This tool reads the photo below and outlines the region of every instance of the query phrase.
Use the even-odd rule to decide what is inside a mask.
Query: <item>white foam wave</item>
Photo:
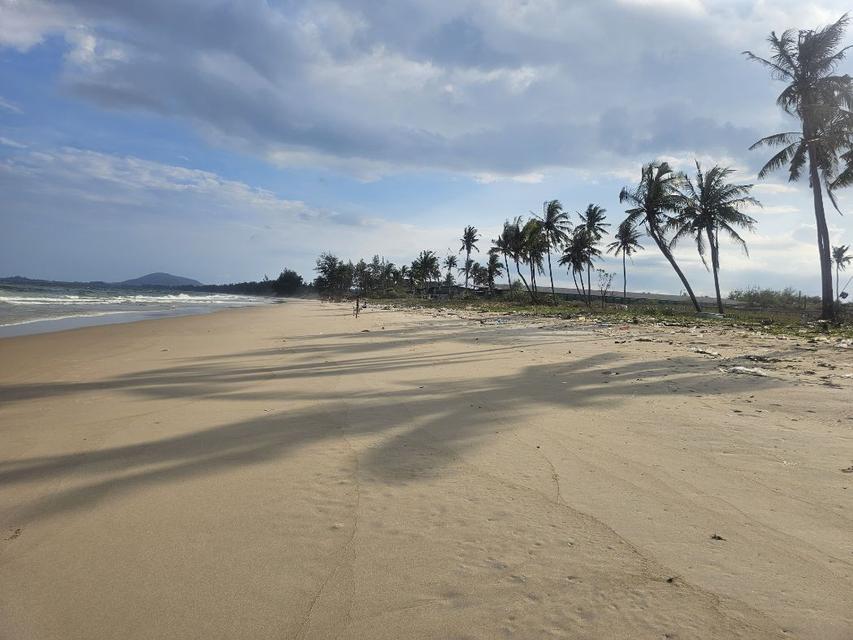
[[[129,304],[144,305],[169,304],[195,304],[208,305],[223,304],[240,305],[265,303],[264,299],[228,294],[192,295],[183,293],[164,295],[115,295],[93,296],[69,295],[0,295],[0,303],[19,306],[70,305],[76,306]]]

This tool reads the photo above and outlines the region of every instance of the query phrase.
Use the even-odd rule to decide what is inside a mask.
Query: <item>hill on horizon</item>
[[[126,280],[116,284],[127,286],[163,286],[167,287],[182,286],[202,286],[202,283],[193,279],[174,275],[162,272],[154,272],[137,278]]]

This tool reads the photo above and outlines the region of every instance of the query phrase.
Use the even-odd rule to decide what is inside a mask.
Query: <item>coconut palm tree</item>
[[[601,255],[591,234],[585,226],[577,226],[564,246],[564,252],[558,263],[568,267],[575,283],[576,289],[583,297],[587,305],[591,305],[591,287],[585,286],[583,276],[584,270],[588,270],[595,258]]]
[[[470,270],[468,266],[470,262],[470,257],[472,250],[478,250],[476,243],[480,238],[478,230],[473,226],[465,226],[461,240],[462,244],[460,252],[464,251],[466,254],[466,259],[465,263],[466,267],[465,272],[465,288],[467,289],[469,280]]]
[[[409,266],[404,264],[400,267],[399,272],[399,278],[400,282],[407,290],[411,286],[412,276],[411,271]]]
[[[457,267],[457,256],[450,254],[445,257],[442,263],[443,266],[446,270],[446,279],[448,283],[452,284],[453,281],[452,270]]]
[[[504,267],[499,258],[496,252],[489,250],[489,259],[485,266],[486,276],[486,282],[491,296],[494,294],[495,280],[502,274]]]
[[[635,188],[623,187],[620,193],[620,202],[632,205],[626,212],[628,221],[633,225],[643,225],[647,234],[651,237],[678,276],[687,292],[696,311],[702,310],[690,285],[671,252],[665,237],[665,231],[670,219],[669,212],[677,212],[679,206],[678,189],[684,177],[677,173],[665,162],[653,162],[642,166],[640,182]]]
[[[439,259],[433,251],[425,250],[420,252],[419,256],[412,262],[411,271],[413,279],[424,287],[428,285],[430,281],[438,281],[441,277]]]
[[[547,249],[545,236],[541,221],[534,217],[527,220],[521,230],[524,247],[524,254],[530,270],[531,278],[531,286],[535,294],[538,294],[538,288],[536,278],[537,273],[544,274],[544,260]]]
[[[821,270],[822,318],[828,320],[834,318],[835,308],[832,287],[832,261],[829,234],[823,199],[824,189],[837,210],[833,189],[853,183],[853,173],[850,132],[853,127],[853,79],[848,75],[836,75],[835,71],[849,47],[839,48],[849,20],[846,13],[835,23],[816,30],[787,30],[779,36],[773,31],[768,38],[772,54],[769,60],[746,51],[744,55],[769,69],[772,78],[785,82],[786,86],[777,99],[777,104],[787,113],[799,120],[800,130],[770,135],[754,143],[750,150],[764,146],[783,147],[764,166],[758,174],[760,179],[777,169],[787,166],[790,181],[798,181],[807,162],[809,183],[813,196]],[[847,169],[838,174],[839,157],[848,162]]]
[[[514,219],[512,223],[507,222],[504,227],[504,231],[506,235],[507,250],[515,264],[517,274],[522,281],[530,297],[533,304],[536,304],[536,297],[534,292],[521,272],[520,267],[520,263],[526,260],[526,254],[527,248],[524,235],[522,232],[522,218],[519,216]]]
[[[835,265],[836,277],[836,302],[840,305],[841,295],[839,277],[839,271],[846,271],[847,265],[853,262],[853,255],[847,255],[850,248],[849,244],[832,247],[832,258]]]
[[[578,213],[580,219],[583,227],[587,230],[588,236],[588,241],[595,245],[600,241],[609,224],[604,222],[606,210],[597,205],[589,204],[584,213]],[[592,260],[587,261],[587,288],[591,293],[591,274]],[[600,255],[600,251],[596,251],[597,255]]]
[[[575,242],[577,233],[573,233],[563,245],[563,253],[558,261],[558,265],[567,267],[569,272],[572,276],[578,294],[582,299],[586,300],[586,291],[582,275],[584,266],[583,251],[579,243]],[[578,283],[578,274],[581,274],[580,281],[580,286]]]
[[[544,234],[547,251],[548,267],[553,303],[556,304],[556,297],[552,270],[551,255],[552,249],[558,248],[568,240],[568,234],[571,229],[569,214],[563,210],[559,199],[543,202],[543,212],[540,219],[542,231]]]
[[[687,176],[678,191],[679,203],[679,213],[668,223],[675,233],[669,245],[672,249],[682,239],[689,237],[695,240],[698,252],[705,266],[706,242],[711,254],[711,266],[713,273],[718,310],[720,314],[724,313],[719,282],[719,233],[721,229],[748,254],[747,242],[737,233],[736,228],[754,230],[756,220],[740,210],[746,206],[761,206],[757,200],[748,195],[754,185],[748,184],[738,185],[725,182],[726,178],[735,171],[731,168],[715,166],[705,173],[697,161],[695,183]]]
[[[616,256],[622,255],[623,269],[623,304],[626,304],[627,298],[627,275],[626,262],[627,258],[643,248],[639,241],[642,234],[638,228],[628,220],[624,220],[619,226],[615,234],[615,241],[609,244],[607,248],[607,253],[612,253]]]
[[[512,283],[508,259],[511,253],[509,249],[510,243],[510,238],[512,234],[511,227],[509,221],[505,221],[501,234],[497,238],[492,240],[492,245],[490,252],[503,256],[510,293],[512,289]]]

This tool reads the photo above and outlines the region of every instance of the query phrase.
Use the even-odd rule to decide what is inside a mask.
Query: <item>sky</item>
[[[625,215],[617,197],[622,186],[636,184],[642,163],[663,159],[688,172],[696,161],[733,167],[735,181],[755,184],[757,231],[747,236],[749,255],[727,244],[721,254],[723,290],[755,286],[820,290],[813,210],[807,183],[788,183],[784,171],[759,181],[756,174],[769,152],[747,150],[761,136],[797,128],[774,104],[782,85],[741,54],[748,49],[765,55],[769,31],[815,27],[834,21],[848,8],[843,1],[749,0],[429,0],[238,0],[0,0],[0,274],[69,280],[122,280],[158,270],[214,283],[274,277],[286,266],[312,280],[315,257],[324,250],[352,260],[379,254],[398,264],[409,263],[421,249],[456,254],[464,225],[481,229],[480,260],[506,219],[541,211],[544,200],[559,199],[573,216],[592,202],[604,207],[614,228]],[[678,293],[680,282],[647,238],[629,268],[629,289]],[[676,252],[697,292],[712,293],[713,282],[692,245],[685,244]],[[832,244],[853,244],[853,194],[840,194],[845,215],[829,214]],[[600,264],[621,280],[621,264],[611,257]],[[556,282],[568,286],[571,277],[560,270]]]

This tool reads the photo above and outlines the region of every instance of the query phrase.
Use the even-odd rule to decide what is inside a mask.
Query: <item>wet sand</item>
[[[620,638],[851,638],[853,612],[853,348],[843,343],[696,328],[461,317],[370,308],[356,321],[347,306],[295,301],[286,304],[0,340],[0,638]]]

